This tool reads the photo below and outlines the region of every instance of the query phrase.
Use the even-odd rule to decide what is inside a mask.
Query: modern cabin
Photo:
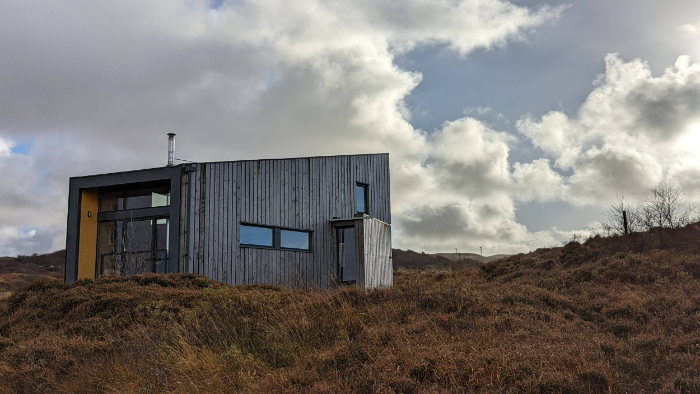
[[[365,288],[387,287],[393,284],[391,245],[390,175],[388,153],[357,155],[181,164],[158,168],[70,178],[65,282],[105,275],[130,275],[148,272],[161,273],[193,273],[231,284],[273,284],[305,289],[327,289],[335,285],[347,284]]]

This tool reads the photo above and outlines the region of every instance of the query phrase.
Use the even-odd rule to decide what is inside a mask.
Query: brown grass
[[[563,248],[545,249],[458,272],[397,270],[394,289],[366,292],[349,289],[310,293],[270,286],[228,286],[191,275],[153,275],[80,281],[70,285],[44,279],[14,293],[8,300],[8,311],[0,320],[0,391],[13,392],[375,392],[564,392],[700,392],[700,229],[697,225],[672,232],[662,231],[630,237],[596,238],[582,244],[572,243]]]

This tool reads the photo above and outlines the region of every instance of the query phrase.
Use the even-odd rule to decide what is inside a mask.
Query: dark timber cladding
[[[329,288],[336,273],[336,257],[335,230],[329,220],[336,218],[353,218],[356,213],[356,187],[358,183],[367,185],[367,212],[388,227],[391,220],[389,196],[389,154],[360,155],[207,163],[197,164],[194,172],[185,172],[187,193],[182,211],[187,212],[186,224],[189,231],[181,232],[182,242],[187,245],[182,270],[232,284],[250,284],[259,283],[280,284],[303,288]],[[247,247],[240,247],[240,222],[269,226],[312,231],[311,252]],[[388,275],[384,272],[377,272],[371,275]],[[379,230],[381,225],[372,225]]]

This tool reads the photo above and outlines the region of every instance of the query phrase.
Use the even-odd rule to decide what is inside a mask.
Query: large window
[[[98,226],[98,274],[124,276],[138,274],[147,272],[160,273],[166,272],[167,255],[169,248],[169,220],[165,218],[119,220],[100,222]]]
[[[97,274],[125,276],[149,272],[160,273],[167,272],[170,235],[169,227],[170,205],[170,191],[169,180],[155,182],[114,186],[101,188],[99,193],[98,232]]]
[[[369,214],[368,205],[368,185],[359,183],[356,186],[356,210],[358,214]]]
[[[163,207],[170,205],[170,189],[167,185],[160,187],[141,188],[129,190],[109,191],[100,193],[99,212],[109,212],[144,208]]]
[[[311,251],[311,232],[308,231],[250,224],[240,224],[240,246],[245,247],[254,247],[280,249],[290,250]]]

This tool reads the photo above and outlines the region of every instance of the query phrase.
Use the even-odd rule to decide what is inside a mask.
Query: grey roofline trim
[[[177,272],[179,256],[180,210],[182,165],[175,166],[95,175],[70,178],[66,244],[66,261],[64,273],[64,281],[69,284],[77,279],[78,267],[77,263],[79,243],[79,230],[81,198],[81,189],[96,188],[108,186],[164,180],[170,180],[171,194],[171,204],[169,208],[170,226],[170,234],[167,272]]]
[[[70,180],[79,179],[95,178],[110,175],[118,175],[134,173],[139,173],[145,171],[155,171],[175,167],[184,167],[186,172],[194,171],[188,168],[194,164],[206,164],[229,163],[245,162],[264,161],[284,160],[307,159],[337,157],[375,156],[382,155],[389,155],[388,151],[383,153],[370,153],[356,154],[334,155],[325,155],[302,157],[269,158],[259,159],[227,160],[229,161],[216,161],[194,162],[167,167],[156,167],[152,168],[131,170],[115,172],[99,174],[75,176],[69,178]]]
[[[303,157],[295,157],[275,158],[253,159],[218,161],[196,162],[189,164],[208,164],[229,163],[248,162],[265,161],[288,160],[293,160],[314,159],[318,158],[341,157],[373,156],[385,155],[389,155],[388,151],[383,153],[371,153],[357,154],[335,155],[326,155]]]

